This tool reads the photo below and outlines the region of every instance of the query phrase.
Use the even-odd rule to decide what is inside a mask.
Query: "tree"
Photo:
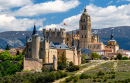
[[[122,60],[128,60],[130,58],[127,57],[123,57]]]
[[[120,53],[117,55],[117,59],[121,60],[122,59],[122,55]]]
[[[69,66],[73,66],[74,65],[72,61],[69,63]]]
[[[13,59],[12,58],[12,57],[8,51],[4,51],[0,53],[0,60],[4,61],[9,60]]]
[[[17,55],[19,55],[20,54],[19,49],[16,54]]]
[[[84,55],[82,55],[82,60],[86,59],[86,56]]]
[[[6,50],[10,50],[8,45],[7,43]]]
[[[66,64],[67,59],[65,55],[63,53],[61,58],[60,56],[60,59],[61,63]]]
[[[92,60],[97,58],[97,59],[101,57],[96,53],[93,52],[91,55],[91,58]]]

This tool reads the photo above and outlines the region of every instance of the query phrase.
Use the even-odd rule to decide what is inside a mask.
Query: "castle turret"
[[[35,24],[34,27],[32,35],[32,58],[33,58],[39,59],[39,55],[40,41],[40,37],[37,33]]]

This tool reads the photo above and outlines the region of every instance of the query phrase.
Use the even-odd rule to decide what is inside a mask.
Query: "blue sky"
[[[21,31],[32,30],[34,23],[34,21],[36,25],[38,30],[42,30],[44,28],[64,28],[68,31],[70,30],[74,30],[79,28],[79,20],[85,6],[87,9],[88,13],[91,17],[92,24],[92,28],[98,29],[111,27],[120,26],[130,26],[130,0],[0,0],[0,30],[1,32],[6,31]],[[62,24],[64,23],[68,24],[65,26]]]

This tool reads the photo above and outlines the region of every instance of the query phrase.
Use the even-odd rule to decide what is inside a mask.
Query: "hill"
[[[104,42],[102,43],[107,44],[107,42],[110,38],[111,32],[112,29],[114,35],[114,39],[118,41],[116,42],[120,45],[120,49],[130,50],[130,36],[129,32],[130,30],[130,26],[121,26],[119,27],[114,27],[99,29],[92,29],[92,34],[97,34],[95,35],[99,34],[100,42]],[[26,35],[27,35],[31,36],[32,32],[33,31],[9,31],[5,32],[1,32],[0,35],[0,48],[5,49],[5,48],[8,43],[10,47],[12,47],[25,46],[26,41],[25,43]],[[43,34],[42,34],[43,32],[42,31],[38,31],[38,33],[41,37]],[[72,32],[68,32],[66,33],[70,33]],[[74,32],[76,32],[75,30]]]

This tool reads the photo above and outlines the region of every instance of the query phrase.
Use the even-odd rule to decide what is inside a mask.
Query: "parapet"
[[[65,31],[65,29],[63,28],[57,29],[59,28],[54,28],[56,29],[43,29],[43,32],[58,32]]]

